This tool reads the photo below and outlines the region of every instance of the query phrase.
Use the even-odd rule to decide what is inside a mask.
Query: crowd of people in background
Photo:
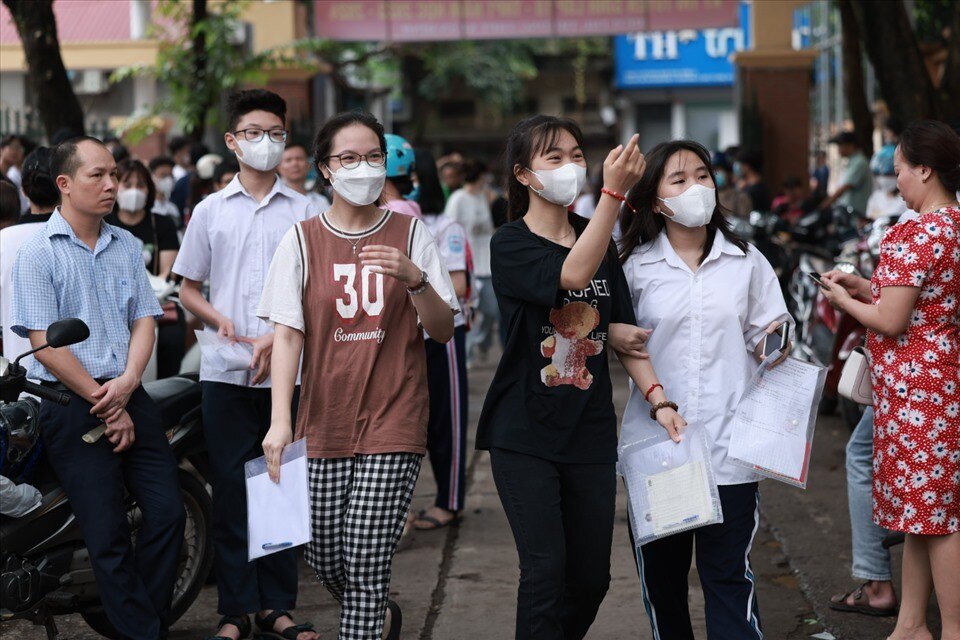
[[[46,326],[67,314],[88,322],[93,337],[77,349],[45,351],[29,362],[30,376],[75,397],[69,408],[42,404],[49,454],[80,521],[109,618],[126,638],[163,638],[184,518],[176,493],[176,467],[140,382],[156,335],[158,378],[180,374],[195,329],[250,347],[251,367],[237,371],[204,356],[200,363],[204,435],[211,455],[219,618],[211,640],[238,640],[257,627],[264,637],[317,640],[313,624],[294,620],[298,583],[295,548],[248,561],[244,464],[265,454],[271,479],[279,478],[281,451],[295,439],[307,438],[312,537],[304,557],[341,608],[341,639],[400,638],[402,608],[388,596],[393,558],[404,531],[442,529],[462,521],[465,498],[469,370],[500,359],[477,426],[477,448],[489,450],[495,483],[516,540],[519,563],[516,638],[583,638],[609,588],[619,442],[646,428],[663,429],[678,442],[689,421],[707,429],[724,522],[634,547],[638,572],[655,637],[692,637],[686,578],[695,551],[711,638],[764,637],[749,556],[759,512],[758,475],[728,460],[733,400],[717,390],[742,388],[763,357],[762,340],[792,321],[771,264],[730,225],[761,211],[793,224],[810,212],[837,208],[858,222],[907,214],[885,237],[873,282],[840,272],[824,274],[823,296],[869,328],[876,397],[847,448],[851,519],[854,524],[854,576],[867,583],[830,601],[838,610],[875,615],[898,614],[888,555],[877,549],[884,528],[907,533],[902,601],[895,639],[924,638],[926,602],[936,588],[946,638],[960,637],[960,513],[960,365],[960,270],[960,138],[942,123],[883,124],[883,145],[868,159],[855,134],[843,131],[828,141],[841,160],[832,179],[826,152],[815,153],[809,184],[794,175],[770,186],[760,152],[733,147],[712,153],[695,141],[671,141],[642,152],[636,135],[589,164],[580,127],[570,120],[541,115],[517,123],[506,142],[503,167],[455,153],[436,158],[360,111],[333,116],[308,143],[288,138],[285,101],[268,90],[246,90],[228,98],[222,154],[184,136],[169,140],[167,155],[139,159],[117,138],[102,140],[63,132],[42,147],[17,134],[0,139],[0,310],[4,356],[15,356],[43,340]],[[144,517],[135,561],[120,521],[124,485],[141,501]],[[618,436],[607,345],[634,383]],[[428,456],[438,490],[432,505],[415,513],[408,509],[424,456]],[[73,437],[101,420],[108,426],[104,447],[84,447]],[[149,278],[179,284],[179,302],[157,300]]]

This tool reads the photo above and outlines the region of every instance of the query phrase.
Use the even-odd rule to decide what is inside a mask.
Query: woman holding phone
[[[749,554],[759,517],[758,474],[730,461],[728,450],[736,404],[763,355],[764,339],[769,337],[771,347],[780,347],[780,337],[771,335],[790,319],[775,273],[763,256],[732,232],[722,208],[717,204],[714,176],[707,150],[696,142],[682,140],[659,144],[648,154],[643,177],[631,188],[628,203],[637,214],[624,214],[623,237],[620,254],[638,325],[652,330],[646,345],[652,364],[688,422],[706,429],[711,446],[711,457],[725,521],[658,539],[636,549],[644,600],[656,638],[693,639],[689,610],[687,578],[696,539],[696,562],[706,602],[708,637],[732,640],[762,637]],[[643,386],[632,388],[621,431],[621,443],[636,440],[657,426],[649,420]],[[616,351],[630,351],[633,331],[619,330],[612,335],[611,344]],[[788,357],[789,346],[775,364]]]
[[[960,206],[955,195],[960,188],[960,137],[948,125],[933,121],[918,121],[907,126],[893,155],[898,188],[908,207],[921,215],[890,228],[881,243],[879,264],[870,280],[835,271],[823,275],[826,298],[867,327],[874,393],[873,482],[873,519],[877,525],[905,533],[901,607],[891,640],[929,640],[932,636],[925,621],[931,590],[935,588],[942,619],[942,639],[960,639],[960,472],[960,246]]]
[[[582,638],[587,632],[608,589],[616,491],[616,418],[605,346],[610,322],[634,324],[630,299],[610,236],[626,189],[640,176],[644,162],[635,134],[628,144],[611,150],[603,165],[604,190],[590,222],[566,210],[583,188],[586,172],[582,133],[574,121],[541,115],[520,122],[510,134],[506,150],[510,222],[495,232],[491,245],[492,282],[509,337],[485,402],[478,427],[477,448],[489,449],[494,480],[517,544],[521,572],[518,592],[516,638]],[[660,424],[676,433],[685,424],[659,386],[652,398]],[[649,361],[624,356],[624,364],[639,386],[659,385]]]

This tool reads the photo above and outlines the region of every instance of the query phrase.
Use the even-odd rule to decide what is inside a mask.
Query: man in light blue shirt
[[[90,338],[68,348],[46,349],[37,353],[28,375],[70,396],[68,406],[42,401],[39,416],[52,467],[67,494],[85,540],[104,609],[110,621],[124,639],[155,640],[164,637],[178,568],[185,518],[177,475],[177,464],[158,419],[159,411],[139,383],[152,351],[157,317],[162,313],[144,270],[140,244],[130,233],[102,222],[114,206],[118,185],[115,160],[105,146],[94,138],[78,137],[58,145],[51,159],[51,172],[61,193],[61,205],[31,240],[20,249],[13,267],[13,331],[36,346],[46,343],[46,328],[55,321],[77,316],[90,327]],[[130,541],[124,486],[136,500],[143,514],[135,552]],[[81,436],[103,422],[107,425],[105,437],[92,444],[85,443]]]

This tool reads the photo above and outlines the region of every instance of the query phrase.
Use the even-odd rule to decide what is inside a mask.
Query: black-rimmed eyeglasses
[[[379,168],[385,164],[386,157],[384,153],[380,151],[376,151],[368,154],[360,154],[349,152],[328,156],[327,161],[331,158],[337,158],[341,166],[349,170],[357,168],[362,160],[365,160],[369,166]]]

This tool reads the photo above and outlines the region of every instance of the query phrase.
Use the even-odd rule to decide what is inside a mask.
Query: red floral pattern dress
[[[873,367],[875,416],[874,431],[874,521],[885,528],[914,534],[939,535],[960,532],[960,353],[960,209],[951,206],[893,226],[882,241],[880,261],[871,282],[874,305],[880,297],[882,287],[897,286],[919,287],[921,291],[905,334],[892,338],[870,332],[867,339]]]

